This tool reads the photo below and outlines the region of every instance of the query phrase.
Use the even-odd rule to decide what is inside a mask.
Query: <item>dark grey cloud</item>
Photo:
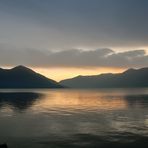
[[[35,49],[26,49],[22,50],[16,49],[7,49],[3,47],[3,50],[1,47],[0,52],[0,60],[1,66],[15,66],[19,64],[20,64],[33,67],[44,67],[48,68],[53,67],[74,67],[79,68],[108,67],[124,68],[135,67],[144,67],[148,66],[148,56],[145,51],[146,50],[133,50],[121,52],[116,52],[112,50],[107,48],[101,49],[91,50],[73,49],[67,50],[53,51],[43,50],[43,51]]]
[[[70,48],[75,47],[135,47],[141,47],[148,46],[148,41],[147,43],[148,35],[148,21],[147,17],[148,11],[147,7],[148,5],[148,0],[0,0],[0,17],[1,23],[0,32],[1,32],[0,36],[1,42],[12,43],[16,45],[18,44],[24,46],[35,47],[41,46],[46,48],[51,47],[62,48],[66,47]]]

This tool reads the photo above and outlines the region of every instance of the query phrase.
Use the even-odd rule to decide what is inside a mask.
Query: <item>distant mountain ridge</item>
[[[63,88],[63,86],[58,83],[57,82],[42,75],[24,66],[20,65],[21,66],[17,66],[11,69],[4,69],[0,68],[0,88]]]
[[[75,88],[116,88],[136,87],[148,87],[148,68],[142,68],[140,69],[129,69],[125,71],[122,73],[114,74],[110,73],[97,75],[91,76],[79,76],[69,79],[67,79],[60,81],[60,84],[68,87]]]

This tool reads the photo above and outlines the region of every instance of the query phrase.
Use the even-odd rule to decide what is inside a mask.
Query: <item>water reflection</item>
[[[51,91],[47,93],[46,94],[42,99],[43,100],[37,100],[34,105],[33,108],[35,110],[42,111],[46,110],[51,111],[55,110],[60,112],[62,111],[75,112],[85,111],[85,112],[89,111],[104,110],[114,110],[125,109],[127,106],[127,102],[124,98],[118,97],[110,99],[110,98],[107,94],[98,92],[84,91],[72,91],[68,90],[70,91],[56,91],[58,92]]]
[[[0,141],[4,143],[6,142],[10,148],[14,148],[18,147],[25,148],[41,148],[45,147],[60,148],[92,148],[125,147],[147,147],[148,145],[148,90],[116,90],[67,90],[65,89],[61,90],[32,90],[24,92],[0,92]]]
[[[39,99],[33,104],[35,105],[31,108],[34,110],[40,112],[38,111],[45,112],[43,111],[49,112],[56,111],[60,113],[63,111],[66,111],[70,113],[76,113],[82,111],[88,112],[93,111],[91,112],[101,111],[105,110],[103,111],[113,110],[111,111],[120,110],[125,110],[130,108],[128,107],[135,107],[138,105],[142,107],[140,108],[148,107],[148,94],[133,94],[120,92],[116,91],[117,92],[111,91],[98,91],[86,90],[88,91],[80,90],[68,90],[59,91],[61,90],[57,91],[51,91],[44,93],[44,97],[41,98],[43,99]]]
[[[142,94],[138,95],[126,95],[122,98],[127,101],[129,106],[131,107],[134,106],[138,106],[136,105],[140,106],[139,105],[142,107],[148,107],[148,95],[146,94]]]
[[[43,140],[43,141],[39,143],[45,146],[45,147],[48,146],[54,148],[126,148],[147,148],[148,146],[148,137],[142,136],[137,134],[125,133],[122,133],[114,135],[112,137],[106,136],[101,136],[89,134],[76,134],[68,138],[62,137],[54,137],[54,136],[50,138],[51,139],[47,141]],[[116,138],[116,137],[120,138],[120,140],[113,140],[118,138]]]
[[[8,106],[6,107],[10,106],[8,107],[13,108],[16,110],[21,110],[19,111],[25,110],[32,106],[35,101],[41,97],[41,94],[32,92],[0,92],[0,108],[2,108]]]
[[[16,92],[0,92],[0,108],[10,108],[16,110],[26,110],[29,108],[38,112],[43,111],[57,110],[62,111],[60,110],[71,111],[77,111],[79,112],[81,110],[85,111],[108,110],[124,110],[130,107],[139,105],[142,107],[147,107],[148,105],[148,94],[129,94],[124,93],[121,91],[113,92],[115,91],[98,91],[86,90],[88,91],[80,90],[50,90],[48,91],[42,91]]]

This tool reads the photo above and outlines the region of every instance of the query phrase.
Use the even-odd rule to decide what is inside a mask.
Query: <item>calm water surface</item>
[[[91,148],[128,147],[148,147],[148,89],[107,89],[85,90],[57,89],[51,90],[0,90],[0,143],[7,143],[10,148]]]

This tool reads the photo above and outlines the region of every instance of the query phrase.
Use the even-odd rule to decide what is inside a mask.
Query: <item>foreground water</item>
[[[7,143],[9,148],[89,148],[128,147],[140,147],[138,148],[148,147],[148,89],[107,89],[85,90],[57,89],[53,90],[0,90],[0,143]]]

